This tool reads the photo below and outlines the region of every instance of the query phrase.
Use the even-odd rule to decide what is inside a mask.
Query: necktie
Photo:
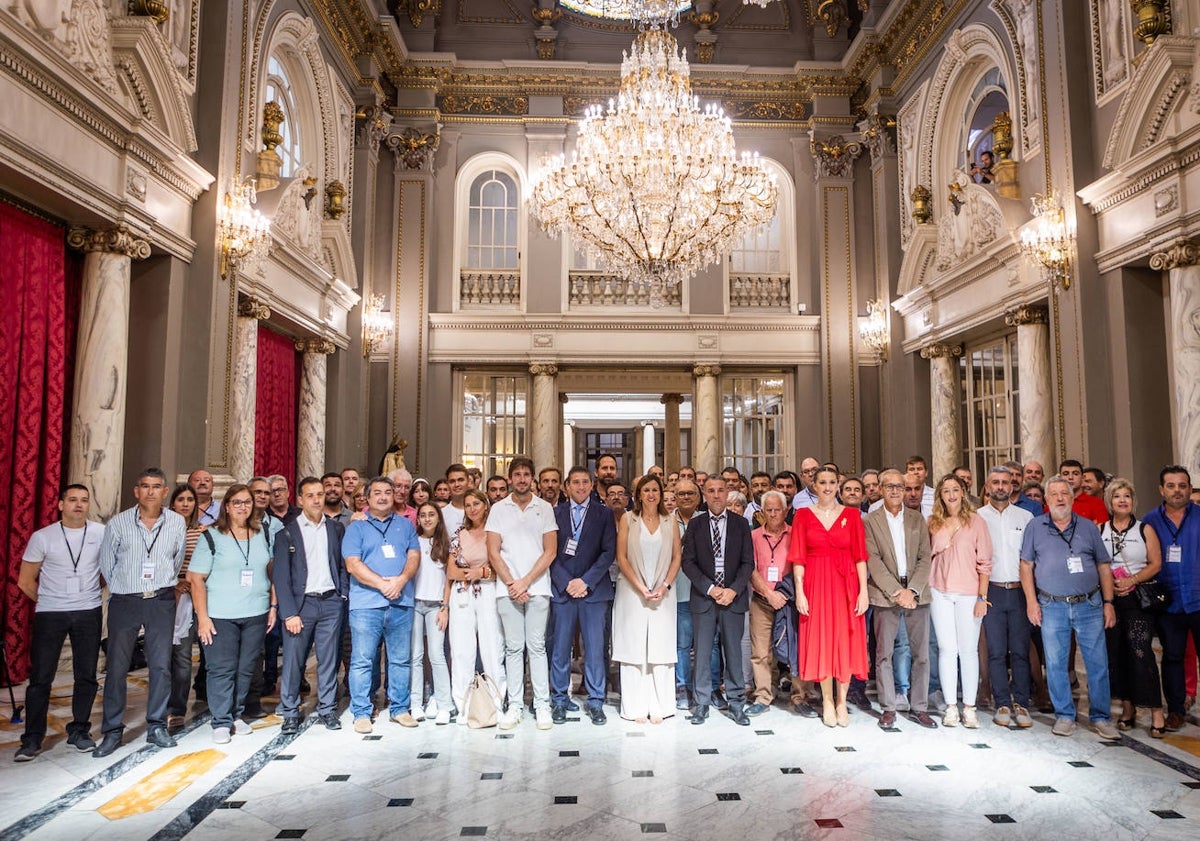
[[[577,504],[573,504],[572,519],[572,524],[573,532],[579,532],[583,517],[584,505],[575,503]]]
[[[725,576],[720,526],[724,515],[711,517],[712,533],[712,542],[715,571],[714,580],[717,587],[724,587],[725,581]]]

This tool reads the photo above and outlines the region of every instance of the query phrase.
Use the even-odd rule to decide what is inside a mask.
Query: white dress
[[[677,603],[670,593],[659,602],[649,603],[643,600],[638,585],[621,576],[617,582],[613,613],[612,658],[621,664],[621,717],[629,719],[656,717],[664,718],[674,714],[674,664],[676,660],[676,621]],[[656,532],[651,533],[641,518],[631,512],[626,514],[628,529],[626,549],[630,564],[639,573],[647,587],[652,589],[663,581],[671,565],[673,544],[670,534],[662,529],[672,527],[672,520],[663,517]]]

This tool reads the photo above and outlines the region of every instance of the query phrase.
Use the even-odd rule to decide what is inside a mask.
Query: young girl
[[[445,605],[446,563],[449,553],[449,540],[440,510],[436,504],[424,502],[417,509],[417,532],[421,550],[421,561],[415,577],[415,605],[411,652],[411,715],[419,721],[427,716],[435,719],[437,725],[449,724],[451,716],[450,678],[445,656],[445,626],[437,621]],[[433,694],[427,709],[422,709],[424,694],[424,656],[427,650],[432,674]],[[425,636],[429,643],[426,650]]]
[[[432,495],[429,481],[423,478],[417,478],[413,483],[410,493],[410,504],[417,507],[430,500]]]

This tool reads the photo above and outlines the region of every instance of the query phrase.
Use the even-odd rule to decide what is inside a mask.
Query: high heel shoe
[[[848,727],[850,719],[848,711],[845,705],[839,705],[836,711],[836,724],[840,727]]]
[[[832,728],[838,725],[838,717],[835,709],[832,704],[826,704],[823,708],[822,720],[825,726]]]

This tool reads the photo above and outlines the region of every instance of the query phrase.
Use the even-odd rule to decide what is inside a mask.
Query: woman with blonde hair
[[[975,511],[963,480],[954,474],[946,474],[938,483],[933,512],[929,520],[932,554],[930,615],[938,643],[939,674],[947,706],[942,726],[951,727],[960,722],[957,694],[958,671],[961,664],[963,706],[961,721],[964,727],[977,728],[976,704],[979,676],[979,639],[982,622],[988,606],[987,596],[992,565],[992,546],[987,524]]]

